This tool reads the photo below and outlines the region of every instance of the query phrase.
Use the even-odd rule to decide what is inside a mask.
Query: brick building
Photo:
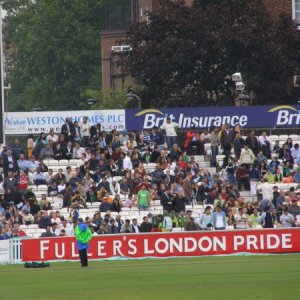
[[[107,94],[112,90],[119,90],[124,86],[130,84],[131,81],[123,67],[121,57],[123,51],[129,50],[128,45],[124,47],[113,47],[120,45],[120,42],[126,38],[126,30],[128,27],[128,22],[132,21],[136,22],[147,21],[147,12],[155,10],[157,4],[157,0],[103,0],[103,22],[101,36],[102,77],[102,85],[104,93]],[[276,18],[282,13],[290,15],[300,26],[300,0],[264,0],[266,6],[272,17]],[[186,5],[191,5],[194,0],[186,0]]]

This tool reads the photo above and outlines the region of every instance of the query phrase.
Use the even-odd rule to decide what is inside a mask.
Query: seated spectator
[[[58,194],[58,189],[57,184],[55,180],[53,180],[48,188],[48,196],[54,197],[55,196]]]
[[[128,219],[126,219],[124,224],[122,226],[120,230],[120,233],[132,233],[132,226],[130,224],[130,220]]]
[[[44,185],[48,183],[46,182],[44,174],[42,173],[39,167],[37,167],[35,172],[33,174],[33,181],[35,185]]]
[[[116,195],[111,205],[111,209],[108,210],[111,210],[113,212],[117,212],[119,213],[121,211],[122,207],[122,203],[119,196],[120,195]]]
[[[80,146],[80,142],[76,142],[75,144],[75,148],[73,150],[73,158],[76,159],[80,159],[85,152],[85,149],[84,148]]]
[[[29,168],[29,164],[28,160],[25,159],[25,155],[22,153],[21,152],[20,157],[17,161],[18,165],[20,171],[27,171]]]
[[[52,148],[51,149],[51,144],[49,143],[47,143],[40,152],[40,156],[44,159],[50,159],[54,158],[54,152]]]
[[[293,178],[295,183],[300,183],[300,168],[299,166],[296,170],[296,171]]]
[[[144,232],[151,232],[152,226],[152,225],[149,221],[149,220],[147,216],[145,216],[144,218],[143,216],[143,221],[140,226],[139,230],[141,233]]]

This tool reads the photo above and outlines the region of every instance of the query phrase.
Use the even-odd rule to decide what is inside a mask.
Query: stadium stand
[[[140,133],[94,131],[93,126],[79,124],[75,126],[68,118],[59,136],[55,134],[42,134],[35,139],[33,152],[21,145],[17,138],[9,148],[3,144],[1,154],[2,175],[0,189],[0,239],[6,239],[25,235],[29,237],[73,235],[78,217],[83,218],[95,234],[112,234],[121,232],[126,219],[131,225],[122,232],[143,232],[146,227],[148,231],[177,232],[184,230],[211,230],[221,228],[231,229],[238,228],[261,228],[269,226],[265,220],[271,219],[272,227],[299,227],[300,201],[300,153],[299,149],[300,139],[298,135],[265,135],[255,136],[253,132],[246,136],[242,136],[239,128],[231,129],[226,125],[201,134],[194,129],[186,133],[186,139],[181,147],[175,143],[168,146],[166,142],[172,128],[176,135],[176,123],[171,122],[162,130],[155,126],[150,133],[143,129]],[[87,127],[90,131],[88,144],[83,146],[81,139],[82,129]],[[224,214],[227,224],[219,225]]]

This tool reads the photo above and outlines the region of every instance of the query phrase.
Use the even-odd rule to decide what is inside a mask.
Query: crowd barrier
[[[0,243],[0,264],[14,264],[22,262],[22,240],[20,239],[12,239],[8,240],[1,240]]]
[[[94,236],[90,244],[89,255],[90,259],[142,258],[155,257],[159,258],[174,257],[188,257],[208,255],[221,255],[241,253],[287,253],[300,252],[300,228],[292,229],[235,230],[225,231],[166,233],[111,235]],[[75,238],[71,237],[66,238],[55,238],[27,239],[22,241],[22,261],[46,261],[69,260],[79,260]]]
[[[289,229],[238,230],[220,231],[193,232],[171,233],[131,234],[108,235],[94,236],[90,244],[89,254],[89,259],[147,258],[188,257],[193,257],[211,255],[225,255],[242,253],[265,254],[295,253],[300,252],[300,228],[293,228]],[[58,261],[79,260],[75,237],[55,237],[53,238],[25,239],[16,239],[0,241],[0,264],[13,264],[30,261]]]

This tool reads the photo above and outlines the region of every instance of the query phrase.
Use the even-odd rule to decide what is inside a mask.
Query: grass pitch
[[[242,256],[212,257],[138,260],[90,262],[88,268],[80,268],[78,262],[56,263],[51,263],[50,268],[40,269],[24,269],[23,265],[0,266],[0,291],[1,299],[73,299],[115,299],[162,299],[166,300],[185,299],[215,299],[244,300],[248,299],[279,300],[300,300],[300,253],[292,255]]]

